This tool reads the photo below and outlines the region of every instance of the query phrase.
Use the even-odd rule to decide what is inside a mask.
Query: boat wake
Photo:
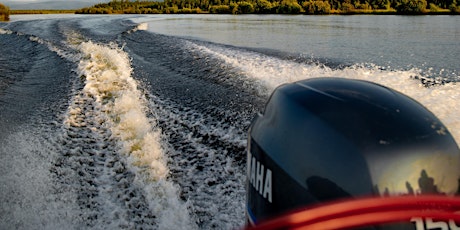
[[[21,57],[7,62],[0,57],[0,64],[7,65],[24,58],[20,66],[8,70],[11,75],[0,79],[0,105],[9,112],[1,111],[0,127],[7,127],[9,132],[0,134],[0,152],[2,156],[2,194],[7,205],[0,208],[0,216],[7,215],[4,227],[28,229],[38,226],[49,229],[76,228],[104,229],[109,228],[152,229],[233,229],[245,225],[245,172],[247,128],[255,114],[261,110],[273,90],[280,85],[300,80],[322,77],[338,77],[370,81],[395,89],[417,100],[442,120],[460,144],[460,88],[454,81],[435,81],[417,69],[399,70],[368,64],[354,64],[338,68],[314,61],[294,61],[277,54],[208,42],[161,35],[149,32],[148,23],[135,24],[120,17],[96,17],[83,20],[77,17],[66,20],[41,20],[12,23],[0,29],[0,36],[4,36],[6,41],[14,41],[19,49],[8,48],[9,56],[21,51]],[[39,95],[61,99],[43,100],[31,91],[36,86]],[[8,104],[13,98],[20,98],[18,105]],[[17,115],[30,111],[31,115],[26,119]],[[33,107],[39,102],[50,108]],[[9,120],[19,116],[14,124]]]
[[[155,125],[155,120],[147,116],[146,100],[142,92],[138,90],[137,82],[131,76],[132,71],[129,56],[114,44],[103,45],[90,42],[73,45],[80,53],[80,60],[76,71],[81,80],[81,89],[77,89],[67,112],[61,144],[63,155],[55,162],[56,177],[67,187],[80,188],[76,195],[80,207],[84,207],[82,218],[90,221],[89,226],[111,226],[116,228],[123,227],[155,226],[161,229],[192,229],[195,221],[190,217],[187,204],[178,198],[178,187],[168,179],[169,170],[166,164],[167,160],[162,147],[161,132]]]

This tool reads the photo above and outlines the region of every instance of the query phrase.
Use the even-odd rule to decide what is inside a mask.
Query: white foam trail
[[[77,61],[76,55],[73,54],[68,51],[62,49],[58,47],[51,42],[40,38],[35,36],[30,36],[29,39],[31,41],[36,42],[43,45],[47,46],[49,50],[56,53],[60,57],[70,61]]]
[[[148,30],[148,23],[140,23],[137,27],[138,30],[144,30],[142,31]]]
[[[129,33],[133,33],[137,31],[143,31],[148,30],[148,24],[146,23],[139,23],[137,26],[132,29],[127,31],[128,35]]]
[[[0,28],[0,35],[3,34],[12,34],[13,32],[11,30]]]
[[[230,52],[228,49],[218,46],[209,46],[205,47],[190,42],[189,45],[191,49],[197,50],[208,53],[239,69],[249,78],[257,82],[255,87],[261,95],[268,95],[279,85],[305,79],[309,79],[323,77],[338,77],[364,80],[374,82],[383,85],[401,92],[415,99],[432,111],[448,128],[458,143],[460,143],[460,106],[460,86],[455,83],[451,83],[429,87],[423,86],[420,80],[415,80],[413,76],[418,76],[423,77],[419,70],[414,69],[408,70],[384,70],[390,68],[384,68],[374,65],[355,65],[342,69],[332,69],[323,65],[313,64],[309,65],[275,58],[254,52],[243,51],[232,49]]]
[[[190,217],[187,207],[178,197],[178,187],[168,180],[168,170],[159,130],[155,128],[155,122],[146,116],[146,101],[142,93],[137,87],[137,83],[131,76],[132,71],[129,56],[114,44],[106,46],[95,44],[91,42],[83,42],[78,47],[83,56],[78,67],[79,74],[85,77],[86,83],[83,92],[97,101],[100,105],[105,114],[101,115],[105,123],[111,130],[114,137],[119,140],[122,154],[126,155],[132,171],[136,174],[136,183],[141,183],[146,193],[146,199],[150,202],[149,206],[152,211],[159,219],[158,226],[162,229],[192,229],[196,227]],[[71,122],[72,116],[68,120]]]
[[[56,53],[60,57],[70,61],[76,61],[79,59],[78,58],[75,54],[69,53],[69,51],[64,50],[60,48],[54,44],[50,41],[41,38],[33,35],[29,35],[21,32],[16,32],[6,29],[4,29],[0,28],[0,35],[3,34],[7,34],[7,35],[11,34],[15,34],[19,36],[28,36],[29,41],[35,42],[39,44],[47,46],[49,50]],[[73,39],[74,40],[80,39],[80,36],[76,36],[76,38],[71,37],[73,36],[68,36],[68,37]],[[70,44],[72,43],[68,41],[69,45]]]

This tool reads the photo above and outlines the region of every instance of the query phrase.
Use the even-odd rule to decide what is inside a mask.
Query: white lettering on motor
[[[267,169],[265,177],[264,189],[263,196],[265,199],[266,197],[271,204],[272,201],[272,173],[270,169]],[[268,199],[267,197],[268,195]]]
[[[453,220],[445,221],[435,221],[434,222],[432,218],[427,218],[413,217],[410,221],[415,223],[416,230],[430,230],[434,229],[447,230],[460,230],[460,229]]]
[[[255,184],[256,176],[255,178],[256,163],[255,158],[254,160],[252,156],[249,152],[250,168],[249,167],[250,176],[250,181],[253,186]]]
[[[271,203],[272,203],[272,171],[266,167],[260,162],[248,151],[248,165],[248,179],[257,192],[261,195]]]
[[[263,185],[264,167],[264,165],[260,164],[261,163],[257,161],[256,166],[257,164],[256,175],[256,182],[255,187],[258,192],[262,195]],[[255,160],[254,156],[253,159]]]

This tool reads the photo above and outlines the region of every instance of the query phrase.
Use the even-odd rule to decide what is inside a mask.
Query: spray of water
[[[11,34],[14,33],[10,30],[5,29],[1,28],[0,29],[0,34]]]
[[[77,228],[77,224],[75,218],[78,214],[78,208],[72,196],[68,194],[59,194],[54,192],[54,185],[50,175],[49,169],[53,160],[57,153],[52,142],[53,136],[45,130],[32,126],[24,125],[20,131],[13,133],[6,139],[0,143],[0,152],[2,156],[0,164],[0,170],[1,174],[0,181],[0,211],[1,229],[68,229]]]
[[[357,64],[347,67],[339,69],[334,69],[321,64],[304,64],[276,58],[253,52],[238,50],[229,50],[223,47],[215,45],[204,46],[189,42],[190,49],[207,53],[222,60],[226,63],[240,69],[249,80],[248,84],[254,84],[253,88],[257,90],[260,95],[269,95],[279,85],[306,79],[322,77],[338,77],[370,81],[399,91],[413,98],[418,101],[434,113],[448,128],[458,143],[460,143],[460,106],[460,86],[454,82],[443,84],[435,84],[429,87],[423,84],[419,79],[425,77],[423,73],[417,69],[403,70],[391,70],[374,65]],[[251,83],[254,79],[256,83]]]
[[[113,138],[119,141],[120,153],[127,157],[130,166],[136,177],[135,182],[143,185],[151,211],[160,218],[158,224],[160,229],[193,229],[194,223],[189,215],[187,205],[178,198],[178,188],[168,180],[168,169],[166,165],[166,158],[161,144],[160,131],[155,125],[155,121],[147,117],[146,99],[138,88],[137,83],[131,76],[132,71],[129,56],[114,44],[106,45],[100,45],[89,42],[83,42],[78,47],[82,55],[78,68],[79,73],[85,80],[85,85],[82,92],[87,96],[94,99],[104,114],[99,114],[101,123],[110,128]],[[75,120],[72,116],[74,110],[70,110],[68,122],[71,123]]]

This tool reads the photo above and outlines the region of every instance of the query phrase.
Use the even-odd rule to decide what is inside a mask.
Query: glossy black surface
[[[265,112],[253,121],[250,132],[249,156],[271,171],[272,181],[272,202],[268,202],[266,198],[249,182],[254,173],[249,165],[248,178],[248,212],[253,221],[258,221],[284,212],[290,209],[326,201],[372,195],[397,195],[433,193],[453,195],[458,192],[460,173],[460,153],[457,145],[447,129],[431,112],[414,100],[394,90],[369,82],[336,78],[321,78],[297,82],[281,86],[274,92],[266,106]],[[249,164],[254,160],[248,159]]]

